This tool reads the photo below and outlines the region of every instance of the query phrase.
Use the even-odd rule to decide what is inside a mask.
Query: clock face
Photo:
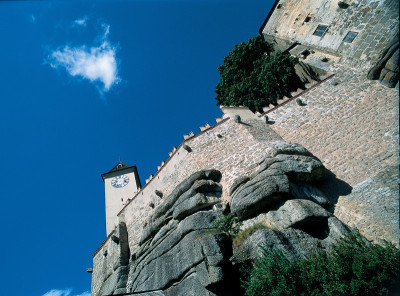
[[[120,175],[122,176],[117,176],[112,179],[111,184],[112,186],[116,188],[120,188],[126,186],[129,182],[129,177],[124,175]]]

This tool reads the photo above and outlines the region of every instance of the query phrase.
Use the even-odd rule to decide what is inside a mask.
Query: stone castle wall
[[[382,239],[388,239],[396,243],[399,238],[398,223],[391,223],[398,218],[398,190],[395,186],[398,160],[398,101],[397,90],[388,88],[375,81],[366,80],[365,74],[353,69],[341,66],[331,78],[298,96],[305,105],[301,107],[293,100],[267,113],[269,120],[268,126],[263,118],[258,118],[253,114],[242,114],[242,122],[238,123],[228,118],[196,135],[186,139],[141,190],[119,213],[119,221],[126,223],[131,254],[135,253],[145,225],[154,210],[175,187],[192,173],[205,169],[216,169],[222,172],[221,183],[223,187],[222,199],[227,203],[230,199],[228,190],[236,178],[251,170],[265,157],[265,150],[270,142],[283,139],[288,142],[299,143],[305,147],[322,161],[332,174],[321,187],[326,195],[336,204],[335,215],[350,226],[358,227],[365,236],[378,242]],[[117,266],[118,244],[111,240],[111,234],[93,256],[93,292],[114,272],[113,265]],[[391,180],[384,191],[380,187],[389,173]],[[226,116],[234,117],[234,113],[228,111]],[[189,151],[183,149],[184,144],[190,147]],[[162,193],[162,198],[156,194],[156,190]],[[105,249],[109,255],[104,256]]]
[[[242,115],[242,121],[238,123],[228,117],[214,126],[203,131],[199,134],[186,139],[177,149],[159,170],[138,193],[121,211],[118,215],[119,221],[126,224],[131,255],[135,256],[142,233],[148,219],[154,212],[154,210],[177,185],[193,173],[205,169],[217,169],[223,174],[220,182],[223,187],[221,199],[226,204],[229,200],[229,189],[235,179],[254,168],[263,160],[268,143],[283,139],[262,120],[247,109],[247,117]],[[111,239],[113,231],[93,255],[92,293],[96,296],[102,284],[115,272],[116,263],[120,246]],[[184,149],[183,145],[190,147],[190,152]],[[156,190],[162,193],[162,198],[156,194]]]
[[[335,54],[355,66],[371,67],[378,59],[386,47],[398,32],[399,4],[398,0],[387,0],[383,1],[377,0],[347,0],[343,1],[335,0],[283,0],[279,2],[280,8],[275,9],[262,31],[267,40],[275,42],[280,50],[285,50],[293,44],[298,43]],[[318,25],[327,25],[329,30],[321,37],[313,35]],[[349,31],[358,32],[357,36],[352,43],[342,42]],[[339,8],[338,2],[349,4],[347,8]]]
[[[233,120],[234,113],[227,111],[225,116],[230,116],[214,126],[186,139],[141,190],[119,213],[119,221],[126,223],[130,253],[134,258],[143,229],[154,210],[175,187],[192,173],[205,169],[217,169],[223,174],[220,182],[223,187],[222,200],[228,202],[230,198],[228,191],[235,179],[256,167],[263,159],[269,143],[283,139],[288,142],[300,143],[317,156],[332,173],[321,187],[326,195],[336,204],[335,215],[350,226],[359,228],[366,237],[379,243],[384,238],[396,243],[399,239],[398,222],[399,209],[398,200],[398,173],[396,164],[398,164],[398,97],[395,89],[390,89],[374,81],[367,80],[364,74],[354,69],[340,67],[333,77],[298,96],[305,105],[300,106],[293,100],[267,113],[269,120],[268,125],[263,117],[259,118],[254,114],[242,116],[242,122],[238,123]],[[112,233],[93,255],[92,293],[96,294],[104,282],[114,280],[120,256],[120,245],[111,239]]]
[[[398,163],[398,135],[399,107],[398,90],[388,88],[375,81],[367,80],[364,73],[358,72],[354,69],[349,68],[344,70],[337,71],[333,77],[312,90],[299,97],[306,106],[299,106],[293,101],[267,114],[274,123],[270,126],[288,142],[300,143],[323,161],[324,165],[329,169],[340,179],[353,186],[373,176],[386,167]]]
[[[227,202],[229,198],[227,190],[236,178],[244,173],[253,165],[258,163],[265,155],[266,143],[283,139],[268,126],[254,116],[254,120],[247,120],[242,123],[237,123],[231,119],[224,122],[196,137],[186,140],[185,144],[190,147],[191,153],[180,147],[175,154],[153,178],[139,194],[136,198],[131,201],[119,214],[120,221],[125,222],[128,228],[129,242],[132,253],[136,250],[144,224],[149,216],[153,213],[155,207],[162,202],[162,198],[155,194],[156,189],[162,193],[164,197],[168,196],[176,186],[191,174],[204,169],[216,169],[222,172],[221,183],[223,187],[222,199]],[[259,135],[262,134],[264,138]]]
[[[398,164],[383,170],[376,175],[353,187],[352,193],[346,196],[341,197],[336,205],[335,215],[341,219],[346,221],[349,226],[361,229],[364,235],[376,242],[382,242],[382,238],[395,238],[391,241],[398,245],[400,239],[399,232],[400,227],[399,222],[399,197],[398,193],[399,179],[399,171]]]
[[[297,97],[304,103],[304,107],[297,105],[295,100],[289,102],[284,106],[267,113],[272,123],[271,127],[286,141],[300,143],[318,157],[333,174],[321,185],[326,195],[335,203],[335,215],[348,225],[357,227],[368,238],[378,242],[383,239],[389,240],[398,245],[399,240],[398,209],[398,200],[399,192],[396,186],[385,186],[389,189],[373,203],[367,203],[367,196],[371,196],[378,192],[368,188],[378,188],[383,182],[378,176],[383,172],[399,164],[398,150],[399,132],[399,103],[398,90],[385,87],[376,81],[367,80],[365,72],[341,65],[335,69],[331,69],[335,74],[332,78],[322,83],[317,87]],[[359,184],[366,181],[369,187]],[[363,187],[369,193],[362,193]],[[366,202],[366,206],[359,205]]]
[[[212,127],[207,124],[198,135],[184,135],[185,141],[170,154],[170,158],[161,164],[156,174],[148,179],[145,186],[128,202],[118,215],[119,225],[126,225],[127,239],[131,255],[122,254],[121,243],[112,239],[112,235],[119,231],[119,227],[109,235],[93,256],[92,294],[97,295],[104,281],[118,280],[117,270],[121,265],[120,258],[133,261],[144,228],[154,211],[172,191],[180,183],[193,173],[206,169],[217,169],[223,174],[220,183],[223,187],[221,199],[225,203],[230,201],[229,190],[235,179],[255,169],[265,156],[269,143],[279,140],[301,144],[321,160],[330,173],[319,188],[334,203],[334,215],[350,226],[359,228],[366,237],[377,242],[386,239],[398,244],[400,238],[399,231],[398,147],[399,137],[399,102],[398,89],[388,88],[375,81],[367,80],[367,71],[393,37],[393,24],[398,22],[398,10],[389,10],[399,3],[393,0],[381,1],[366,0],[348,1],[350,8],[339,10],[336,1],[302,1],[281,1],[285,6],[273,13],[269,23],[276,26],[284,26],[285,22],[279,22],[279,18],[296,22],[308,16],[301,14],[304,8],[311,12],[310,4],[323,7],[329,4],[332,9],[325,12],[329,18],[324,18],[323,10],[316,9],[310,21],[303,24],[290,24],[285,34],[279,35],[279,28],[265,27],[278,38],[286,36],[289,46],[291,35],[302,36],[303,43],[321,51],[321,55],[313,54],[303,60],[322,59],[328,50],[331,54],[324,70],[334,76],[298,96],[303,103],[299,105],[295,100],[287,101],[282,105],[265,112],[269,119],[268,124],[263,116],[257,116],[244,108],[223,108],[225,118]],[[331,26],[327,34],[317,42],[310,36],[317,24],[330,22]],[[343,44],[342,39],[349,29],[360,33],[352,44]],[[235,122],[235,114],[240,114],[242,122]],[[341,42],[327,43],[332,38]],[[285,15],[284,8],[293,13]]]

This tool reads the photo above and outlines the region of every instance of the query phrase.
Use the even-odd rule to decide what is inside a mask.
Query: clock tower
[[[106,221],[106,228],[107,236],[113,231],[118,222],[117,215],[127,202],[131,198],[141,189],[141,185],[136,166],[128,166],[120,161],[117,165],[108,172],[101,175],[105,186],[105,199]]]

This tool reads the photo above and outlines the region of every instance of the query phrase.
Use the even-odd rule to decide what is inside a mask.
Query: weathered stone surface
[[[331,203],[325,195],[316,187],[310,184],[301,182],[290,182],[290,191],[294,199],[305,199],[310,200],[324,207],[330,205]]]
[[[178,283],[173,284],[172,286],[165,291],[165,296],[186,295],[194,296],[201,295],[210,295],[210,292],[202,285],[201,284],[198,278],[196,270],[193,268],[188,272],[188,276],[184,278]]]
[[[238,178],[233,182],[233,183],[229,191],[229,193],[231,196],[233,192],[241,185],[245,183],[251,179],[247,176],[242,176]]]
[[[156,231],[160,229],[172,219],[181,220],[191,214],[203,209],[211,208],[214,205],[219,202],[222,190],[222,186],[218,183],[214,181],[220,178],[221,176],[220,172],[213,170],[205,170],[193,174],[185,180],[179,185],[173,191],[155,210],[154,215],[150,217],[151,219],[144,228],[140,242],[142,244],[152,237]]]
[[[190,189],[190,188],[196,180],[202,180],[204,179],[216,181],[217,179],[221,178],[221,173],[216,170],[203,170],[193,174],[179,184],[175,188],[172,192],[165,200],[162,204],[158,206],[154,213],[153,217],[156,218],[160,217],[165,214],[182,194]]]
[[[269,226],[274,229],[280,230],[291,227],[296,228],[302,225],[304,225],[317,222],[333,215],[327,211],[323,208],[317,204],[311,201],[307,200],[286,200],[278,209],[270,211],[266,214],[262,214],[265,218],[264,222]]]
[[[320,188],[335,206],[335,216],[349,226],[358,228],[362,234],[377,243],[381,243],[382,239],[389,240],[395,244],[399,244],[398,207],[399,202],[398,185],[399,99],[398,90],[388,88],[377,82],[366,79],[365,72],[359,68],[351,68],[346,65],[337,65],[332,71],[342,83],[337,86],[332,86],[328,80],[300,97],[308,105],[304,108],[298,108],[294,101],[290,103],[267,114],[276,122],[270,126],[287,141],[299,143],[313,152],[335,176],[334,180],[325,180]],[[393,173],[388,173],[387,169],[391,166],[395,167]]]
[[[342,221],[351,227],[355,227],[359,229],[361,234],[370,240],[382,244],[384,240],[390,241],[398,247],[400,242],[399,199],[399,166],[397,164],[387,168],[369,179],[355,186],[349,195],[340,197],[335,207],[335,216]]]
[[[208,229],[213,225],[210,223],[218,217],[222,217],[222,213],[211,211],[202,211],[194,214],[179,222],[176,227],[168,232],[166,231],[164,237],[160,238],[150,247],[144,247],[144,250],[138,252],[138,258],[131,269],[129,291],[141,291],[157,289],[166,290],[166,295],[182,295],[180,294],[173,294],[188,289],[192,292],[184,295],[196,295],[199,289],[205,292],[207,287],[216,285],[225,280],[223,268],[230,252],[226,252],[230,245],[230,242],[225,235],[219,234],[210,234],[206,235],[202,234],[204,230]],[[191,281],[196,281],[198,283],[193,286],[184,286]],[[192,275],[194,278],[191,280],[187,279]],[[180,285],[181,282],[186,284]]]
[[[283,141],[277,141],[270,143],[270,144],[266,150],[267,155],[271,157],[274,157],[279,154],[300,155],[309,156],[313,156],[308,150],[301,145],[296,143],[290,143]]]
[[[98,291],[91,291],[97,296],[114,294],[116,290],[120,293],[126,293],[126,284],[128,279],[130,250],[129,247],[127,229],[125,223],[119,223],[114,234],[115,239],[111,239],[107,249],[104,250],[103,255],[103,275],[104,277],[101,285]]]
[[[328,235],[323,241],[323,242],[327,248],[328,248],[351,231],[347,226],[338,219],[336,217],[332,216],[333,217],[329,217],[327,221],[328,225],[328,231],[329,229]]]
[[[116,269],[113,274],[112,274],[104,281],[102,286],[100,290],[97,295],[110,295],[114,294],[114,291],[118,290],[119,293],[123,293],[127,292],[125,287],[128,276],[129,269],[128,266],[121,266]]]
[[[230,205],[232,213],[242,220],[253,216],[285,199],[289,192],[289,181],[286,175],[282,173],[275,175],[269,175],[269,172],[263,172],[253,179],[239,187],[232,195]]]
[[[381,83],[391,88],[395,87],[398,82],[399,78],[399,37],[398,33],[397,33],[391,43],[386,47],[381,56],[374,67],[371,68],[367,75],[368,79],[375,80],[379,79]]]
[[[197,194],[184,201],[178,205],[177,205],[172,214],[174,219],[180,220],[188,216],[193,213],[203,209],[208,208],[219,202],[219,198],[213,197],[208,197],[205,195],[201,193],[197,193]]]
[[[279,231],[268,229],[260,229],[256,231],[242,244],[238,247],[234,247],[233,252],[232,262],[237,263],[249,260],[253,260],[260,255],[260,246],[264,246],[268,248],[273,248],[281,250],[286,258],[291,260],[296,259],[305,258],[307,254],[324,250],[323,245],[321,241],[300,230],[291,228]]]
[[[300,80],[303,84],[309,83],[313,81],[319,81],[319,75],[324,73],[325,72],[317,68],[312,67],[309,65],[303,62],[299,61],[299,62],[295,64],[294,68],[296,73]]]
[[[271,148],[267,150],[268,155],[260,165],[257,171],[250,176],[250,178],[242,177],[238,180],[234,182],[234,186],[231,190],[231,199],[230,204],[232,213],[242,220],[252,217],[271,208],[280,202],[290,197],[290,181],[295,182],[316,182],[322,180],[325,174],[325,168],[321,162],[310,154],[311,153],[299,144],[290,144],[280,141],[278,141],[271,144]]]

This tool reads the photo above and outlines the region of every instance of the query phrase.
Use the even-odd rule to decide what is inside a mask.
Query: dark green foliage
[[[384,247],[364,242],[360,234],[350,234],[333,246],[331,252],[314,254],[307,259],[294,261],[287,260],[280,251],[274,250],[262,247],[262,255],[254,263],[243,270],[242,284],[246,296],[283,295],[364,295],[392,295],[388,293],[400,284],[399,268],[400,252],[394,245],[388,244]]]
[[[224,64],[218,67],[221,79],[217,85],[216,90],[218,105],[244,105],[255,111],[262,111],[262,107],[266,106],[271,103],[276,103],[277,99],[289,94],[291,90],[296,89],[299,85],[299,80],[294,70],[294,66],[297,62],[296,58],[292,57],[288,54],[277,53],[274,55],[265,55],[271,53],[273,48],[259,36],[249,39],[247,43],[241,43],[236,45],[224,59]]]
[[[238,234],[241,223],[239,221],[237,217],[236,217],[231,213],[229,213],[229,214],[219,219],[214,220],[212,223],[213,229],[226,234],[230,237],[232,237]]]

